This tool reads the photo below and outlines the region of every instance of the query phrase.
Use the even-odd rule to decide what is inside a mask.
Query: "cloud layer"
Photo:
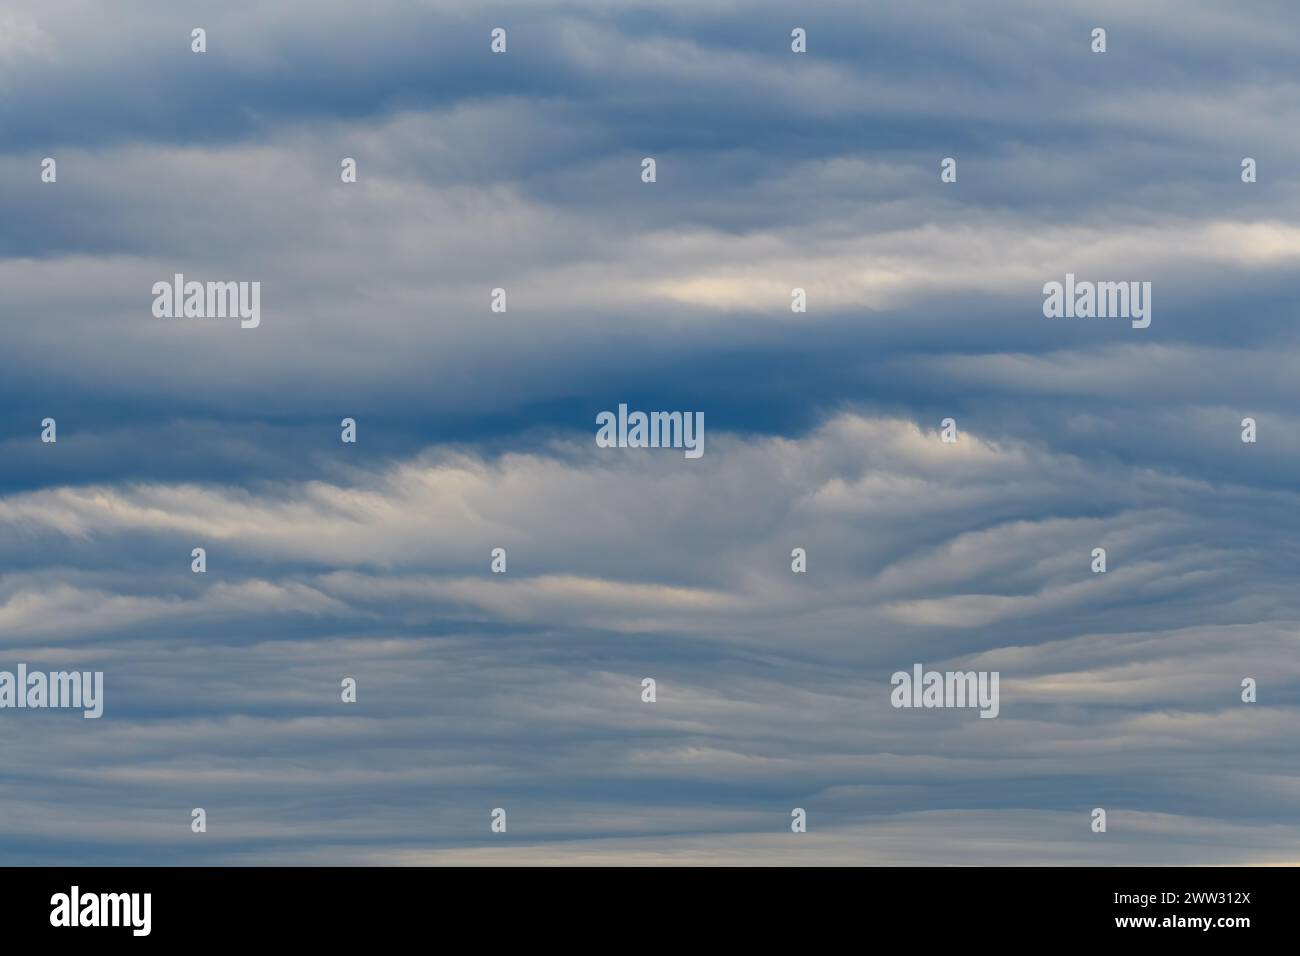
[[[1214,3],[827,5],[794,14],[778,3],[459,3],[136,5],[128,12],[15,0],[0,17],[0,214],[11,227],[0,238],[0,665],[104,670],[105,718],[53,711],[0,711],[0,860],[18,863],[1275,863],[1296,861],[1300,807],[1293,728],[1300,708],[1295,303],[1300,214],[1296,12],[1280,1],[1233,13]],[[889,707],[889,675],[915,663],[1001,672],[1001,716]],[[262,281],[262,326],[152,318],[150,287],[174,275]],[[619,405],[704,412],[706,455],[595,447],[595,414]],[[1041,285],[1064,276],[1153,282],[1153,324],[1043,318]],[[488,52],[492,27],[509,29],[507,55]],[[808,809],[809,833],[789,833],[790,808]],[[1089,833],[1089,810],[1108,808],[1108,833]],[[808,29],[808,54],[789,52],[791,27]],[[192,27],[208,29],[208,54],[189,53]],[[1087,51],[1096,25],[1109,29],[1105,56]],[[958,183],[939,182],[942,157],[958,158]],[[358,444],[338,441],[342,417],[358,420]],[[357,158],[359,182],[340,183],[341,157]],[[507,835],[487,830],[496,806],[509,809]],[[640,182],[641,157],[657,157],[658,182]],[[39,442],[42,418],[58,419],[58,443]],[[1241,703],[1242,678],[1259,680],[1259,703]],[[188,830],[195,806],[209,811],[208,834]],[[191,548],[207,549],[208,573],[190,573]],[[494,547],[508,550],[508,573],[488,572]],[[1107,574],[1089,572],[1092,548],[1107,548]],[[58,183],[39,181],[44,156],[58,159]],[[791,288],[807,289],[808,313],[790,312]],[[1244,156],[1258,160],[1259,182],[1239,181]],[[357,703],[339,701],[343,676],[357,678]],[[488,310],[494,287],[508,290],[508,313]],[[942,418],[958,420],[959,442],[940,441]],[[1258,421],[1259,442],[1240,442],[1243,417]],[[808,573],[790,573],[794,547],[807,549]],[[640,702],[642,678],[657,679],[658,702]]]

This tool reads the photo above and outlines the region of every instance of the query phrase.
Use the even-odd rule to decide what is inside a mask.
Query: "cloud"
[[[153,0],[110,14],[96,4],[13,1],[0,18],[0,216],[17,225],[0,236],[0,642],[7,661],[105,670],[106,717],[10,711],[0,839],[7,859],[32,862],[383,862],[1283,863],[1295,860],[1296,585],[1296,233],[1295,10],[1280,0],[1229,13],[1210,2],[894,5],[698,2],[398,3],[228,3],[199,14]],[[702,460],[594,447],[595,414],[619,405],[703,411],[710,437]],[[1001,671],[1001,716],[890,708],[889,675],[913,665]],[[262,281],[262,327],[151,317],[151,285],[180,272],[193,279]],[[1043,318],[1041,287],[1064,276],[1153,282],[1153,325]],[[213,821],[201,847],[187,830],[194,805]],[[509,839],[488,833],[491,807],[510,808]],[[1112,811],[1108,835],[1087,832],[1092,806]],[[511,52],[492,56],[487,31],[506,25]],[[788,833],[791,807],[809,809],[810,833]],[[1087,52],[1089,29],[1108,27],[1107,55]],[[794,21],[808,30],[809,53],[788,52]],[[209,53],[189,53],[189,31],[208,29]],[[508,549],[508,574],[488,571],[491,548]],[[343,417],[358,420],[358,444],[338,441]],[[940,159],[958,159],[958,182],[939,182]],[[39,181],[43,157],[58,158],[58,183]],[[342,677],[358,679],[358,703],[340,702]],[[641,157],[657,158],[658,182],[640,182]],[[58,443],[38,441],[43,418],[58,419]],[[809,312],[790,312],[791,288],[807,289]],[[1093,547],[1107,548],[1107,574],[1088,570]],[[1259,161],[1259,182],[1239,181],[1244,156]],[[358,160],[358,183],[340,182],[342,157]],[[1259,681],[1259,703],[1240,702],[1243,678]],[[792,548],[807,549],[808,574],[790,572]],[[958,420],[958,443],[938,440],[944,417]],[[640,703],[642,678],[658,680],[658,702]],[[207,575],[188,570],[197,546],[208,549]],[[1259,442],[1239,441],[1245,416],[1257,419]],[[487,308],[496,287],[508,290],[508,313]]]
[[[801,440],[716,435],[700,461],[557,443],[549,451],[488,458],[436,449],[341,485],[317,481],[251,491],[218,485],[59,488],[6,496],[0,503],[5,540],[24,539],[32,568],[9,578],[0,596],[8,657],[31,662],[72,660],[106,670],[108,728],[88,737],[60,721],[33,722],[26,800],[65,805],[65,791],[118,794],[137,822],[74,827],[68,851],[119,859],[166,859],[182,851],[186,807],[205,805],[225,833],[202,851],[208,862],[337,859],[389,862],[695,860],[706,844],[757,862],[769,858],[790,806],[815,806],[825,829],[853,842],[844,860],[901,862],[866,848],[900,806],[967,826],[955,844],[916,843],[911,862],[956,862],[994,829],[1056,819],[1058,829],[1014,843],[1007,861],[1082,862],[1217,860],[1278,862],[1277,848],[1248,835],[1289,814],[1286,729],[1300,703],[1300,668],[1289,667],[1300,617],[1287,571],[1259,563],[1249,505],[1217,517],[1204,507],[1217,489],[1075,458],[965,433],[955,447],[905,421],[840,416]],[[912,665],[1000,671],[1003,711],[996,722],[957,712],[908,713],[888,706],[889,674]],[[1094,806],[1241,827],[1246,841],[1231,848],[1136,825],[1113,851],[1066,835]],[[508,804],[522,841],[496,856],[473,812]],[[1209,763],[1253,779],[1249,800],[1216,785],[1183,790]],[[455,810],[433,830],[411,814],[430,787]],[[374,801],[406,808],[382,826],[362,815]],[[1089,550],[1099,541],[1111,551],[1107,575],[1089,573]],[[188,572],[189,548],[208,547],[208,581]],[[488,550],[500,544],[510,555],[505,576],[488,571]],[[1241,677],[1260,681],[1261,705],[1239,702]],[[338,703],[341,677],[358,679],[358,704]],[[791,547],[807,548],[809,573],[790,574]],[[23,850],[29,809],[5,837]],[[639,701],[644,676],[657,678],[658,702]],[[42,567],[38,556],[62,550],[60,567]],[[36,757],[38,747],[65,755],[58,766]],[[1083,491],[1093,492],[1092,514],[1077,513]],[[96,554],[124,556],[115,572]]]

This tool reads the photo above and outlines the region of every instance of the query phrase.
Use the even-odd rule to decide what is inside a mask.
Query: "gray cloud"
[[[222,4],[200,12],[152,1],[123,11],[15,0],[0,17],[0,215],[17,226],[0,236],[0,640],[5,662],[105,670],[107,716],[6,711],[0,842],[7,860],[38,863],[497,862],[1270,863],[1295,861],[1296,584],[1295,277],[1300,244],[1294,10],[1282,1],[1231,12],[1212,2],[866,5],[531,3]],[[705,412],[705,458],[595,449],[594,414],[618,404]],[[890,708],[889,675],[914,663],[1002,672],[1001,716]],[[150,286],[173,275],[263,282],[263,327],[152,318]],[[1154,282],[1154,324],[1043,318],[1041,286],[1065,274]],[[510,809],[509,839],[487,833],[491,807]],[[809,55],[788,53],[791,26],[809,28]],[[511,31],[507,57],[486,52],[495,25]],[[188,53],[190,27],[209,29],[209,54]],[[209,809],[210,833],[189,834],[190,807]],[[810,833],[788,834],[792,806],[809,809]],[[1104,58],[1086,52],[1094,25],[1110,30]],[[1091,807],[1110,810],[1110,833],[1088,833]],[[337,441],[342,416],[359,419],[358,445]],[[190,548],[209,549],[208,575],[189,573]],[[938,182],[942,157],[959,158],[958,184]],[[955,416],[963,440],[943,445],[935,429]],[[509,549],[508,575],[487,572],[495,546]],[[342,676],[358,678],[358,704],[339,703]],[[358,159],[360,182],[339,183],[341,157]],[[1238,181],[1243,155],[1259,160],[1259,183]],[[1239,702],[1244,676],[1260,680],[1259,704]],[[59,443],[38,442],[43,417],[59,419]],[[643,676],[659,680],[659,703],[639,703]],[[794,546],[809,550],[809,574],[790,574]],[[508,288],[508,314],[487,310],[495,286]],[[45,155],[59,161],[57,185],[38,181]],[[809,313],[789,312],[792,287],[808,290]],[[653,187],[637,176],[644,155],[660,162]],[[1108,549],[1107,575],[1087,570],[1095,546]],[[1259,421],[1258,444],[1238,440],[1244,416]]]
[[[1300,667],[1288,665],[1300,615],[1288,569],[1276,567],[1253,498],[1183,479],[967,436],[954,447],[904,422],[842,417],[800,441],[716,436],[701,461],[573,446],[491,460],[434,451],[348,486],[317,482],[254,494],[223,486],[96,487],[12,494],[0,502],[0,526],[32,556],[64,548],[61,568],[34,567],[6,578],[0,609],[7,658],[106,670],[110,716],[94,727],[25,713],[21,809],[7,834],[20,855],[92,792],[131,805],[130,818],[78,823],[67,851],[115,859],[463,861],[467,847],[485,846],[486,810],[505,804],[521,821],[512,861],[640,859],[646,851],[689,862],[715,837],[717,852],[771,859],[766,838],[793,806],[815,807],[819,825],[856,841],[904,808],[969,821],[972,842],[986,829],[1072,819],[1083,834],[1095,804],[1144,821],[1163,814],[1195,829],[1159,838],[1149,821],[1107,836],[1126,848],[1104,852],[1065,832],[1025,836],[1019,861],[1185,861],[1200,853],[1241,862],[1276,861],[1278,851],[1252,829],[1294,820],[1287,725],[1295,719]],[[889,674],[919,660],[933,667],[1001,671],[1002,715],[897,711],[888,706]],[[185,842],[188,805],[222,818],[221,835],[196,848]],[[913,861],[959,862],[961,840],[946,852],[919,836]],[[1243,835],[1230,851],[1199,840],[1210,819]],[[208,547],[210,583],[194,584],[187,557],[193,543]],[[1107,576],[1088,573],[1089,550],[1101,543],[1111,555]],[[508,547],[509,574],[487,573],[490,547]],[[1260,680],[1261,704],[1239,703],[1241,677]],[[342,676],[359,680],[358,705],[337,703]],[[790,547],[809,550],[809,574],[789,574]],[[656,705],[639,702],[641,676],[660,682]],[[1295,515],[1294,496],[1279,499],[1271,517]],[[862,846],[857,862],[898,860]],[[37,826],[43,799],[58,811]]]

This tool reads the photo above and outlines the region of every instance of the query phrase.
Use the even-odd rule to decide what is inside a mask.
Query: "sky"
[[[1300,284],[1300,11],[1284,0],[817,2],[694,0],[136,2],[6,0],[0,27],[0,669],[103,671],[104,717],[67,710],[0,710],[0,863],[46,865],[494,864],[979,865],[1279,864],[1300,862],[1300,522],[1296,300]],[[261,282],[261,322],[154,317],[152,285],[173,277]],[[704,413],[705,453],[596,446],[596,415],[619,407]],[[924,668],[1000,673],[1000,712],[891,707],[891,674]],[[1151,282],[1152,322],[1044,317],[1044,283],[1079,279]]]

